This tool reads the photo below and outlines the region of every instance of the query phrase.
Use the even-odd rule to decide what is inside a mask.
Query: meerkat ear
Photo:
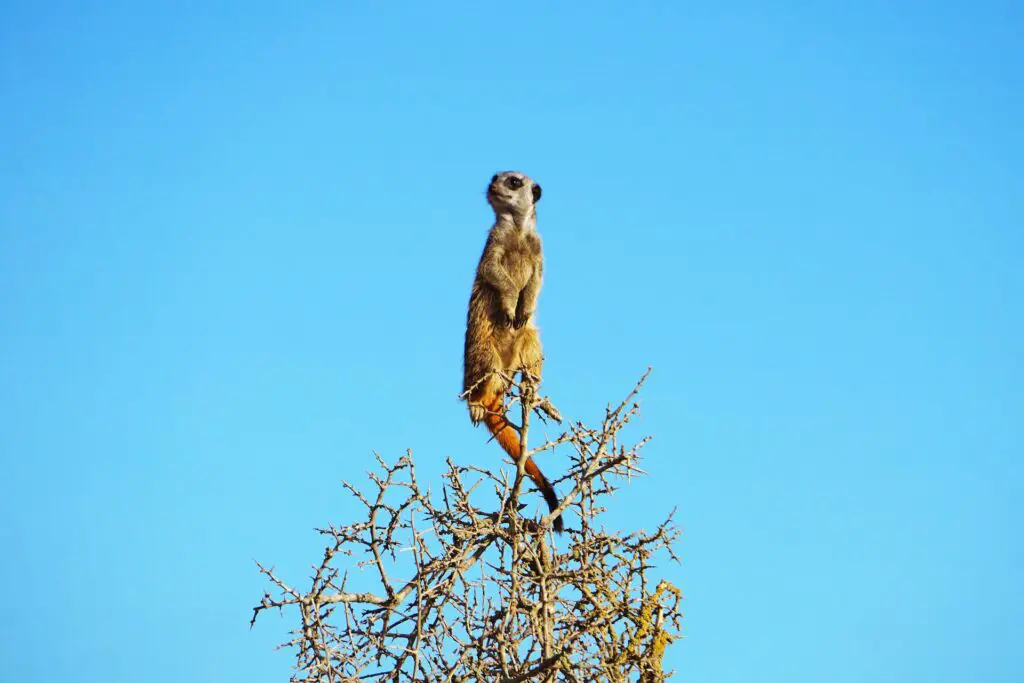
[[[540,184],[534,184],[532,188],[533,202],[535,205],[540,199],[542,194],[542,190]]]

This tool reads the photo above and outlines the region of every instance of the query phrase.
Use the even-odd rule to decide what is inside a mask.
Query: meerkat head
[[[541,198],[541,186],[521,172],[507,171],[495,174],[492,178],[487,191],[487,197],[490,204],[497,214],[510,213],[516,216],[525,217],[533,214],[535,205]]]

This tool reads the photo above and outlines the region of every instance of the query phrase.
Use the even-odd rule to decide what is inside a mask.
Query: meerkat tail
[[[509,423],[504,415],[504,408],[500,396],[494,395],[481,400],[487,411],[484,421],[488,429],[505,451],[518,463],[520,454],[520,440],[516,431]],[[538,487],[551,511],[556,510],[560,503],[554,488],[530,456],[526,458],[525,471]],[[564,523],[560,515],[553,520],[555,532],[562,533],[564,529]]]

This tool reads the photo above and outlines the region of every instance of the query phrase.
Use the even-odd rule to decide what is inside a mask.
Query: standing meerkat
[[[487,198],[496,215],[477,268],[468,308],[464,355],[464,391],[467,396],[470,418],[474,425],[483,422],[506,452],[517,462],[520,456],[520,436],[506,419],[503,399],[509,384],[501,375],[510,376],[519,370],[540,378],[542,363],[542,354],[538,331],[533,322],[543,271],[542,244],[536,230],[536,205],[541,197],[541,186],[522,173],[502,172],[493,176],[487,191]],[[553,487],[532,459],[528,457],[524,469],[539,488],[551,510],[557,509],[559,501]],[[554,529],[560,533],[565,526],[559,516],[554,521]]]

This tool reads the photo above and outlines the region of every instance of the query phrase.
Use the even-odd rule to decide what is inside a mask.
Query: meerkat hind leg
[[[468,402],[469,413],[471,421],[474,425],[478,424],[484,420],[489,412],[493,411],[493,405],[496,397],[500,403],[504,390],[500,382],[495,382],[493,377],[489,377],[481,383],[481,386],[472,392]]]
[[[482,364],[480,376],[484,379],[479,380],[469,397],[468,403],[470,419],[475,426],[484,420],[488,413],[494,411],[495,398],[499,405],[503,399],[506,389],[506,382],[499,370],[501,360],[496,349],[491,348],[488,363]]]
[[[542,369],[543,359],[540,341],[536,330],[528,327],[522,329],[516,341],[514,353],[515,359],[515,367],[522,372],[529,373],[536,380],[540,379]]]
[[[516,341],[514,352],[514,367],[519,371],[521,382],[521,388],[524,400],[532,407],[538,384],[541,378],[543,360],[540,342],[536,329],[527,326],[521,330]]]

